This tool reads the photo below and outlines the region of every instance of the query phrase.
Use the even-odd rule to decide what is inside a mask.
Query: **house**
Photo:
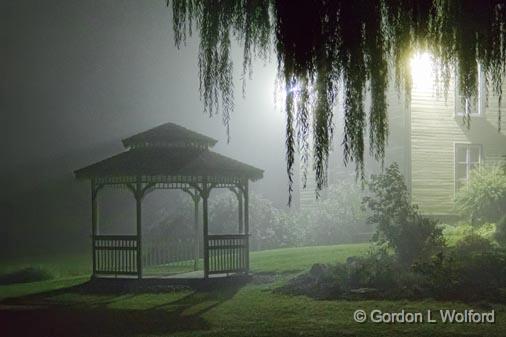
[[[470,170],[485,163],[502,163],[506,158],[506,118],[502,118],[499,132],[499,109],[497,97],[490,90],[486,96],[484,75],[480,72],[478,90],[475,101],[462,103],[461,97],[455,88],[452,78],[447,96],[440,92],[434,82],[430,56],[423,54],[418,56],[413,69],[413,85],[411,98],[408,102],[392,88],[388,94],[389,129],[390,133],[388,146],[386,150],[385,163],[398,162],[411,194],[412,202],[418,205],[422,213],[442,218],[455,216],[454,199],[456,191],[467,183]],[[342,108],[337,108],[336,136],[334,150],[329,161],[329,184],[336,180],[354,177],[354,164],[344,167],[342,160],[340,141],[342,126]],[[300,208],[313,207],[315,196],[314,174],[309,171],[306,189],[300,188]],[[370,158],[366,158],[366,175],[381,171],[380,165]],[[470,116],[469,128],[464,120],[466,109]]]

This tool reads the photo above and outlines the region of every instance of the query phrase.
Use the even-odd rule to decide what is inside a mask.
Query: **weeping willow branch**
[[[457,74],[456,85],[462,94],[462,102],[474,98],[478,83],[478,63],[485,74],[486,88],[490,86],[497,97],[500,108],[502,97],[502,81],[506,68],[506,50],[505,37],[506,5],[503,1],[439,0],[309,0],[299,1],[277,0],[172,0],[175,43],[179,47],[193,31],[198,31],[200,42],[198,61],[199,67],[200,93],[205,111],[212,115],[220,112],[228,133],[231,112],[234,108],[233,65],[230,57],[231,39],[235,38],[243,47],[243,76],[251,73],[252,58],[265,57],[274,46],[278,62],[278,79],[284,82],[286,119],[286,157],[290,197],[292,189],[295,154],[299,150],[304,164],[312,154],[318,190],[325,186],[329,150],[334,131],[332,120],[338,90],[343,90],[344,120],[343,149],[345,163],[355,162],[358,177],[364,175],[365,140],[367,128],[370,154],[379,160],[383,159],[388,138],[387,105],[386,92],[392,77],[395,87],[409,99],[411,90],[410,58],[415,50],[422,48],[432,53],[436,61],[436,80],[447,95],[453,75]],[[368,95],[371,99],[370,110],[366,111],[364,101]],[[499,110],[499,127],[502,114]]]

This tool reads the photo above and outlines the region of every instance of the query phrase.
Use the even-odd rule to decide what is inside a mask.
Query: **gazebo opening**
[[[176,190],[171,192],[169,198],[179,198],[183,200],[187,198],[191,202],[192,206],[183,204],[188,207],[187,213],[192,213],[192,218],[191,223],[187,217],[175,217],[169,212],[161,222],[156,225],[152,222],[150,227],[149,222],[143,221],[142,237],[143,257],[142,265],[144,269],[143,273],[143,277],[147,278],[156,277],[166,277],[181,274],[188,276],[203,276],[203,243],[202,222],[201,217],[202,211],[198,209],[201,205],[200,200],[194,200],[199,196],[190,191],[182,191]],[[155,190],[147,195],[143,201],[147,204],[154,199],[165,199],[167,202],[167,190]]]
[[[169,277],[174,274],[191,272],[190,276],[207,278],[214,275],[226,275],[238,273],[249,273],[249,196],[248,192],[249,182],[261,179],[263,175],[262,170],[211,151],[217,141],[209,137],[192,131],[172,123],[167,123],[123,140],[125,151],[109,158],[75,171],[76,178],[89,180],[91,184],[91,193],[93,272],[93,277]],[[194,217],[193,226],[177,236],[170,233],[143,233],[142,203],[148,194],[158,189],[177,189],[187,194],[192,200]],[[99,219],[99,195],[104,188],[118,188],[129,192],[134,196],[136,220],[135,234],[110,235],[101,233]],[[211,191],[218,188],[230,190],[237,196],[237,232],[224,234],[214,234],[209,232],[208,203]]]

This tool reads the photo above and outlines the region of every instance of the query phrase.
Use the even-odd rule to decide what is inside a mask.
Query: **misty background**
[[[241,96],[242,49],[233,48],[235,75],[235,110],[232,116],[230,130],[231,142],[227,143],[226,130],[219,115],[212,118],[203,113],[203,106],[199,99],[197,58],[198,36],[192,37],[180,51],[174,46],[171,9],[164,0],[146,1],[128,0],[116,1],[38,0],[2,1],[0,9],[0,57],[1,87],[0,91],[1,163],[0,167],[1,193],[0,256],[41,253],[88,248],[91,222],[89,183],[76,181],[73,175],[74,170],[122,151],[121,139],[170,121],[219,140],[213,150],[265,170],[263,179],[251,185],[253,191],[270,200],[278,207],[286,207],[288,184],[285,161],[284,130],[285,121],[282,109],[274,104],[274,86],[276,74],[276,63],[274,54],[269,62],[255,61],[253,78],[247,81],[246,98]],[[111,221],[134,221],[134,199],[127,191],[120,191],[103,210],[103,216]],[[146,222],[155,221],[160,209],[171,205],[175,196],[172,191],[148,198],[145,207]]]

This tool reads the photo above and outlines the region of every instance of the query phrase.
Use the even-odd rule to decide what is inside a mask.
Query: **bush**
[[[461,223],[463,224],[458,224],[454,225],[446,224],[442,225],[442,230],[446,245],[453,247],[460,240],[474,231],[474,228],[470,224],[466,223]]]
[[[502,291],[506,285],[506,256],[504,251],[495,248],[481,238],[474,237],[461,245],[449,250],[444,254],[438,254],[429,262],[414,265],[414,271],[424,277],[423,287],[425,296],[451,300],[488,300],[496,302],[504,302]]]
[[[498,249],[487,239],[474,232],[465,236],[455,244],[455,247],[449,249],[444,253],[434,256],[429,263],[416,264],[413,269],[420,275],[424,275],[424,285],[425,293],[436,298],[446,299],[479,300],[487,299],[498,300],[499,290],[505,283],[503,278],[506,270],[506,263],[504,251]]]
[[[379,249],[371,252],[365,256],[348,258],[346,263],[338,263],[334,265],[328,265],[316,264],[306,273],[300,275],[288,281],[285,285],[277,290],[281,292],[296,295],[304,295],[319,299],[348,298],[362,297],[373,298],[379,296],[383,293],[397,288],[397,279],[399,268],[394,258],[383,249]]]
[[[250,249],[259,250],[308,245],[327,245],[353,242],[357,234],[370,231],[366,220],[366,216],[361,206],[362,193],[359,187],[350,182],[341,182],[329,186],[324,190],[312,208],[299,210],[278,208],[269,200],[257,194],[249,192]],[[157,219],[154,224],[145,228],[144,237],[146,242],[156,242],[161,238],[182,239],[190,239],[194,237],[194,210],[193,203],[187,195],[175,199],[171,208],[161,210],[161,221]],[[209,203],[209,231],[213,233],[238,233],[238,199],[231,191],[218,191],[210,196]],[[202,216],[202,204],[200,204],[199,216]]]
[[[472,225],[468,223],[461,223],[454,225],[447,225],[449,224],[442,225],[443,236],[447,245],[450,246],[455,246],[457,242],[461,240],[467,236],[471,234],[475,234],[480,236],[490,241],[494,241],[496,234],[496,224],[486,223],[477,227]]]
[[[388,253],[386,249],[382,248],[371,252],[363,257],[356,257],[348,258],[345,269],[346,289],[350,290],[355,289],[361,289],[366,288],[386,291],[397,288],[397,277],[399,274],[400,269],[395,257]]]
[[[386,250],[380,249],[361,257],[351,257],[344,263],[338,263],[334,265],[314,265],[309,272],[302,274],[291,280],[277,290],[284,293],[308,296],[321,299],[410,299],[433,298],[445,300],[450,300],[506,302],[503,291],[506,285],[506,255],[504,250],[495,247],[487,240],[474,234],[465,238],[455,247],[447,249],[434,255],[429,259],[415,262],[411,268],[407,269],[399,263],[397,259]]]
[[[367,231],[369,231],[366,221],[366,215],[361,206],[362,194],[359,187],[352,182],[342,182],[331,185],[322,192],[320,197],[311,209],[302,209],[294,214],[294,221],[304,234],[303,241],[303,245],[325,245],[341,243],[349,243],[354,241],[356,234]]]
[[[502,246],[506,246],[506,215],[500,219],[496,225],[495,240],[496,238],[497,243],[501,245]]]
[[[250,248],[253,250],[260,250],[301,245],[303,234],[303,230],[298,226],[294,225],[293,216],[287,212],[279,209],[273,205],[271,201],[255,193],[249,193],[249,224],[251,237],[250,242]],[[209,215],[210,230],[216,233],[236,233],[238,230],[238,202],[236,196],[232,193],[218,193],[210,198]]]
[[[380,175],[372,175],[368,184],[371,194],[363,198],[363,204],[370,210],[371,214],[367,220],[371,223],[377,225],[377,231],[374,240],[380,243],[385,243],[394,249],[399,260],[404,266],[409,266],[417,259],[421,259],[429,257],[441,249],[443,245],[442,229],[437,226],[437,222],[419,214],[417,207],[410,204],[408,191],[396,162],[386,169],[385,173]]]
[[[506,168],[497,166],[484,166],[471,171],[469,182],[458,191],[455,201],[457,211],[463,216],[470,220],[472,224],[481,224],[485,222],[496,222],[506,214]]]
[[[298,227],[294,225],[293,216],[289,213],[274,206],[272,202],[255,193],[249,193],[249,199],[250,249],[255,250],[267,249],[300,245],[303,233]],[[175,207],[170,211],[162,210],[162,220],[145,229],[145,242],[154,242],[162,238],[169,238],[174,240],[194,238],[194,205],[190,198],[184,194],[179,198],[174,200]],[[209,201],[209,231],[216,234],[221,233],[238,233],[238,201],[235,194],[228,192],[213,193]],[[199,222],[202,227],[202,203],[199,203]]]
[[[249,193],[250,246],[251,250],[259,250],[307,245],[326,245],[352,242],[356,234],[366,231],[366,216],[361,207],[361,200],[362,196],[359,188],[354,183],[340,182],[325,189],[313,208],[301,210],[287,210],[278,208],[269,200],[255,193]],[[162,220],[146,229],[144,235],[146,242],[153,242],[165,237],[176,239],[189,239],[194,237],[194,226],[193,203],[188,196],[182,194],[181,198],[174,200],[176,205],[170,212],[166,210],[162,211]],[[238,202],[236,197],[232,192],[223,192],[213,193],[209,201],[209,230],[213,233],[236,233],[238,229]],[[202,215],[201,207],[199,216]]]
[[[36,282],[50,279],[53,277],[50,272],[40,268],[34,267],[30,267],[0,275],[0,285],[12,284],[17,283],[23,283]]]
[[[385,299],[418,298],[422,292],[421,288],[423,277],[401,266],[396,258],[384,248],[371,250],[366,256],[352,257],[348,258],[346,263],[338,263],[334,265],[326,265],[322,267],[318,264],[314,265],[309,272],[300,275],[289,281],[277,291],[295,295],[304,295],[320,299]],[[315,273],[316,268],[319,272]]]
[[[271,201],[255,194],[250,194],[250,228],[251,238],[250,247],[255,250],[260,250],[296,246],[300,245],[303,239],[303,230],[299,227],[294,225],[293,218],[288,212],[279,209],[274,206]]]
[[[476,253],[490,252],[494,248],[491,241],[475,233],[473,233],[466,236],[456,243],[454,251],[457,255],[463,256]]]

